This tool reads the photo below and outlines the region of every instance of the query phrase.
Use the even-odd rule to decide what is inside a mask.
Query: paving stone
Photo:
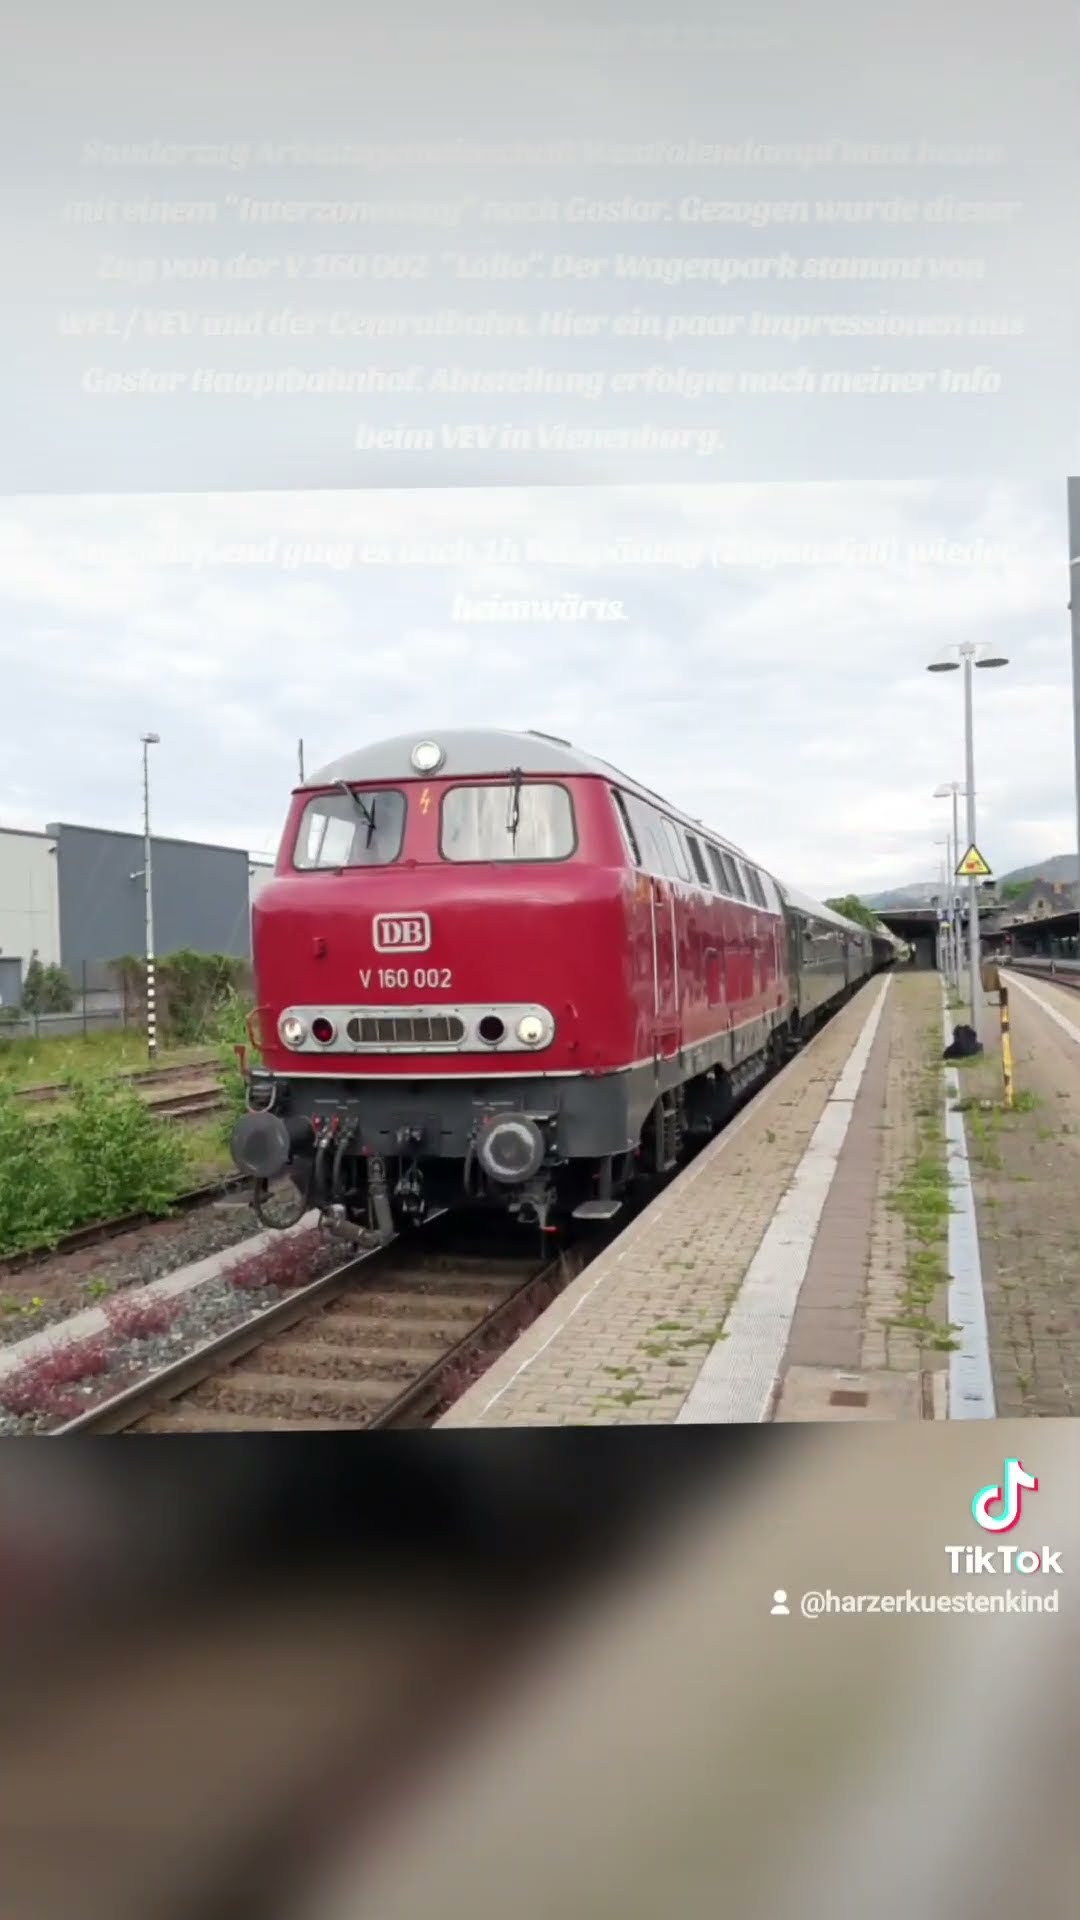
[[[1014,1113],[965,1114],[978,1223],[996,1408],[999,1416],[1069,1417],[1080,1412],[1080,1052],[1080,1046],[1016,985],[1009,983],[1015,1086],[1025,1105]],[[984,1062],[964,1074],[963,1092],[970,1097],[1000,1102],[1002,1091],[1000,1052],[995,1046]],[[1080,1027],[1080,995],[1039,980],[1030,983],[1040,998]]]
[[[922,1386],[920,1372],[902,1373],[894,1370],[849,1374],[832,1367],[793,1365],[788,1368],[775,1416],[776,1421],[878,1421],[917,1420],[922,1417]],[[867,1404],[832,1403],[835,1394],[847,1396],[865,1395]]]
[[[674,1422],[712,1344],[680,1344],[705,1331],[715,1337],[813,1135],[841,1071],[875,1003],[880,983],[865,987],[808,1049],[582,1274],[498,1363],[442,1419],[440,1426],[532,1425],[555,1404],[554,1389],[574,1367],[574,1404],[565,1408],[567,1424],[602,1413],[608,1424]],[[656,1402],[615,1403],[618,1386],[610,1368],[632,1368],[639,1390],[658,1395]],[[660,1389],[673,1385],[678,1374],[680,1392],[660,1394]],[[668,1364],[684,1358],[685,1368]]]

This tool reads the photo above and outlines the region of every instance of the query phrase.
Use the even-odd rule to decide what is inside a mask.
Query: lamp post
[[[157,733],[147,733],[141,736],[143,751],[144,879],[147,1034],[148,1056],[153,1063],[157,1052],[155,970],[152,889],[152,860],[149,788],[149,748],[161,742]]]
[[[1076,571],[1080,566],[1080,478],[1070,477],[1067,482],[1067,508],[1069,543],[1071,550],[1069,562],[1069,602],[1071,641],[1074,738],[1074,761],[1076,792],[1077,856],[1080,864],[1080,585],[1076,578]],[[1080,867],[1078,863],[1076,899],[1080,902]]]
[[[954,961],[952,941],[952,921],[950,896],[948,890],[950,873],[954,864],[951,853],[951,837],[947,835],[943,838],[936,838],[934,844],[936,848],[943,849],[940,862],[940,873],[942,889],[939,908],[939,945],[940,953],[939,970],[951,981],[954,975]]]
[[[959,820],[958,815],[959,797],[964,791],[962,783],[954,781],[944,783],[934,790],[934,798],[952,798],[952,850],[949,856],[949,876],[948,907],[953,953],[953,982],[958,998],[960,991],[960,930],[956,907],[956,868],[959,862]]]
[[[976,846],[976,818],[973,731],[973,667],[986,668],[1002,667],[1008,664],[1007,659],[987,646],[968,641],[950,645],[941,652],[957,655],[955,659],[939,658],[927,666],[930,672],[956,671],[962,666],[964,679],[964,702],[967,832],[968,846]],[[978,1036],[982,1006],[977,882],[972,875],[969,879],[969,959],[971,1023]]]

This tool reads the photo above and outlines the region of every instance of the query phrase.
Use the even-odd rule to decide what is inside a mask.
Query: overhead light
[[[959,662],[953,661],[940,661],[931,663],[927,667],[927,671],[933,672],[954,671],[959,671]]]
[[[439,768],[445,757],[444,752],[438,744],[429,740],[416,744],[411,755],[411,764],[414,770],[421,774],[432,774]]]
[[[1009,664],[1007,657],[1000,655],[991,654],[987,657],[976,660],[975,665],[979,668],[990,668],[1003,667]]]

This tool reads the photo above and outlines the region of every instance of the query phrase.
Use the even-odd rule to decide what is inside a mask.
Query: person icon
[[[790,1610],[786,1603],[787,1595],[785,1590],[779,1589],[774,1592],[773,1599],[774,1604],[771,1609],[771,1615],[790,1615]]]

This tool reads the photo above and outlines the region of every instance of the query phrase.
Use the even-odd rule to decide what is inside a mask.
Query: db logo
[[[421,913],[408,916],[401,916],[381,914],[374,917],[372,925],[374,949],[378,952],[396,952],[406,950],[415,952],[429,950],[431,943],[431,924],[428,914]]]
[[[1021,1516],[1023,1490],[1038,1491],[1038,1479],[1025,1472],[1019,1459],[1013,1457],[1005,1460],[1003,1482],[1000,1486],[992,1483],[977,1494],[972,1502],[972,1514],[977,1524],[984,1530],[999,1533],[1011,1530],[1018,1522]]]

